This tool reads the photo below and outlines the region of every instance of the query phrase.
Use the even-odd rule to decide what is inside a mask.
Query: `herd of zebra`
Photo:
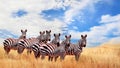
[[[33,52],[36,59],[37,58],[41,57],[41,59],[44,59],[46,55],[47,57],[48,55],[48,60],[51,61],[54,59],[55,62],[59,56],[60,58],[60,60],[64,60],[65,56],[68,55],[75,55],[75,60],[78,61],[83,47],[86,47],[86,43],[87,43],[86,39],[87,35],[81,35],[81,39],[77,42],[79,43],[73,44],[72,44],[70,40],[71,40],[71,35],[65,35],[65,39],[61,42],[60,41],[60,35],[61,35],[60,33],[56,34],[54,34],[54,37],[51,42],[51,38],[51,30],[42,31],[38,32],[41,34],[39,36],[35,38],[36,37],[26,38],[26,35],[27,29],[25,30],[21,30],[22,35],[17,39],[13,38],[9,38],[5,39],[3,43],[5,52],[8,54],[9,53],[11,49],[16,50],[17,50],[18,54],[22,54],[25,49],[26,49],[28,54],[32,54],[30,53]],[[49,40],[50,42],[48,42]]]

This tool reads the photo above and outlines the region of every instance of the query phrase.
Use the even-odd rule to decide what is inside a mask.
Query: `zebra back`
[[[36,38],[31,38],[27,39],[22,39],[18,42],[17,47],[18,45],[18,53],[21,54],[24,50],[25,49],[29,50],[27,52],[27,53],[31,53],[31,48],[32,44],[39,42],[40,41]]]

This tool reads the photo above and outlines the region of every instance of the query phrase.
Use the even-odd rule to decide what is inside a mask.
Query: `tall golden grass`
[[[3,47],[0,47],[0,68],[120,68],[120,44],[110,45],[109,47],[109,44],[105,44],[103,45],[98,47],[90,48],[84,48],[83,52],[81,54],[80,58],[78,62],[76,62],[74,56],[66,56],[64,61],[61,62],[58,58],[58,61],[57,62],[51,61],[53,62],[49,62],[47,59],[47,56],[45,60],[41,60],[39,57],[39,59],[35,59],[33,54],[29,55],[27,55],[26,51],[22,54],[20,55],[16,53],[18,52],[14,51],[14,50],[9,53],[9,55],[5,54]]]

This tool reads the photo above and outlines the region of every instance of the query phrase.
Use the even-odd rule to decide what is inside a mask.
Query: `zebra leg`
[[[30,50],[30,55],[32,52],[32,50]]]
[[[53,57],[49,56],[48,57],[48,61],[52,61],[53,59]]]
[[[52,62],[53,58],[52,56],[50,62],[51,60]]]
[[[30,54],[30,50],[28,48],[27,52],[28,56]]]
[[[79,55],[80,57],[79,53],[77,54],[75,54],[75,60],[78,61],[79,59]]]
[[[10,50],[10,47],[5,47],[4,45],[4,49],[7,54],[9,54]]]
[[[50,61],[51,57],[49,55],[48,57],[48,61]]]
[[[38,52],[37,57],[40,57],[40,53],[39,54]]]
[[[61,61],[64,60],[65,56],[65,54],[63,53],[61,53],[60,58]]]
[[[18,54],[19,54],[23,53],[24,49],[25,48],[18,47],[17,50]]]
[[[60,56],[56,56],[55,58],[55,62],[58,60],[56,59]]]
[[[38,58],[38,53],[34,51],[33,52],[36,59]]]
[[[42,61],[45,57],[45,55],[42,55],[41,57]]]

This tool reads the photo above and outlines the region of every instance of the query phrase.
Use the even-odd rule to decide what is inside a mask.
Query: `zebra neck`
[[[82,49],[81,44],[78,43],[77,46],[81,51]]]

